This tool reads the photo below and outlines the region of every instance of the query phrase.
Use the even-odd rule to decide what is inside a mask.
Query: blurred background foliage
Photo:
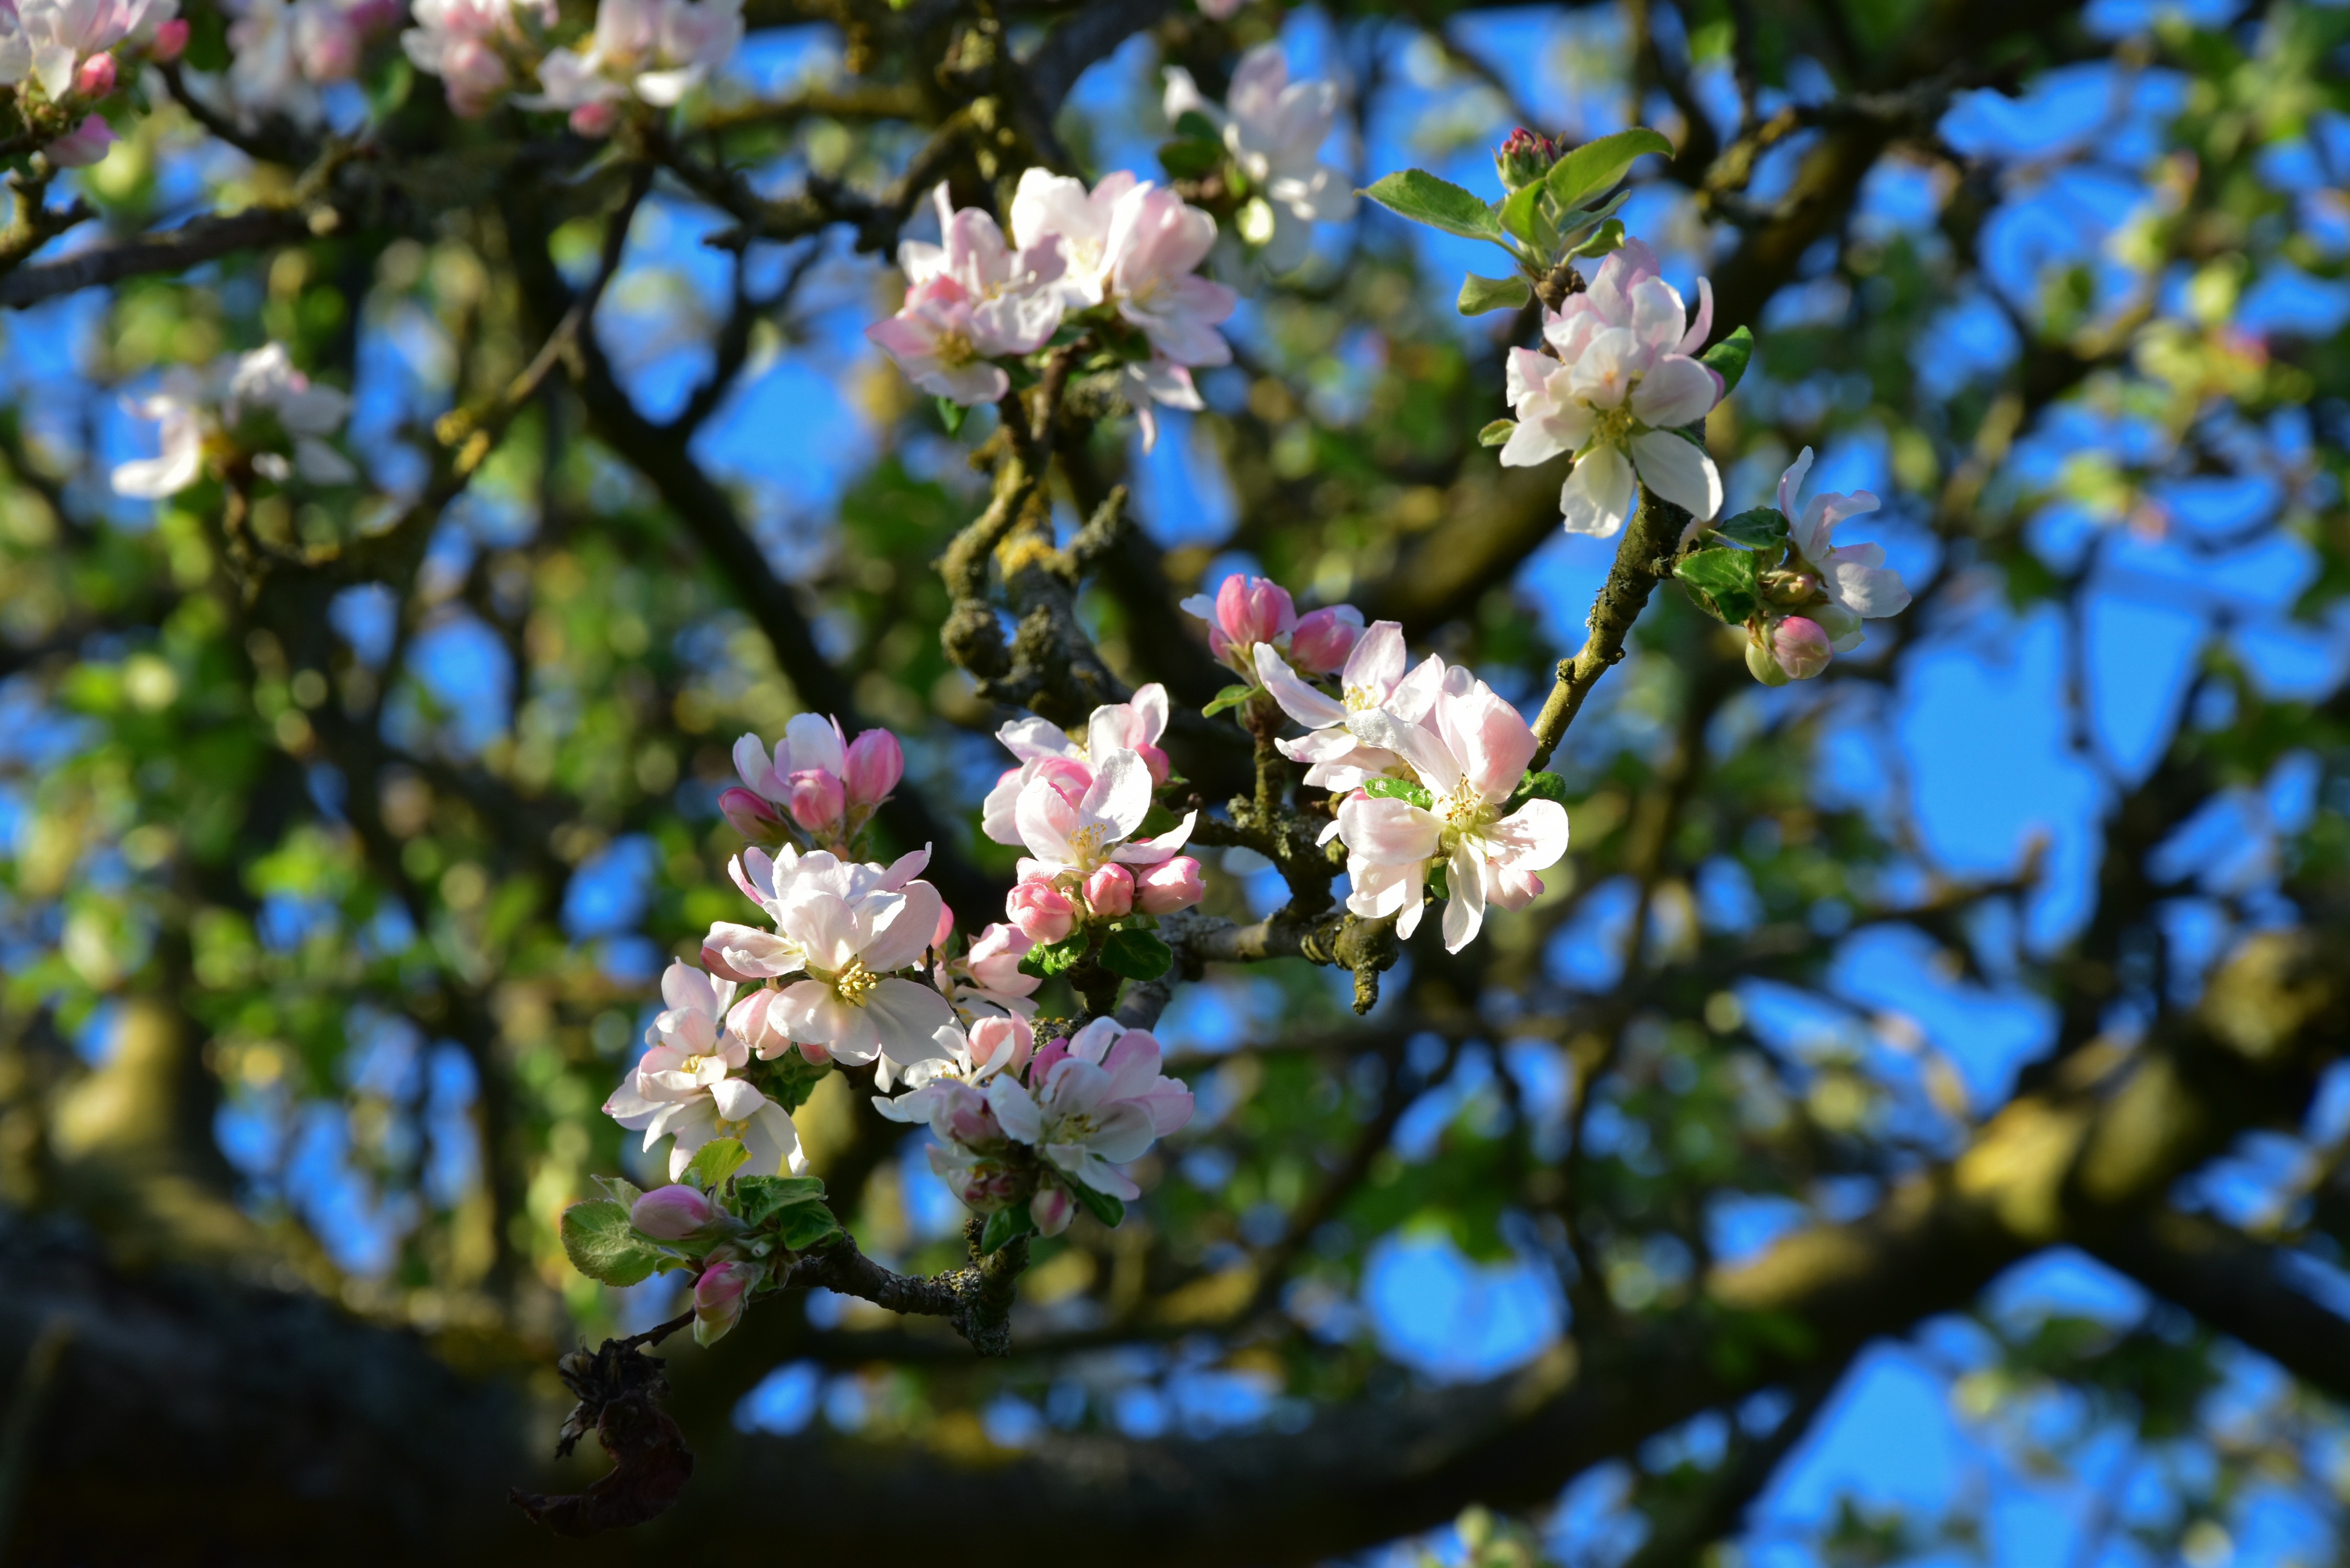
[[[1667,591],[1570,737],[1572,870],[1458,959],[1417,942],[1362,1023],[1335,977],[1295,961],[1209,975],[1164,1027],[1201,1115],[1137,1171],[1148,1197],[1114,1232],[1081,1220],[1023,1279],[1011,1363],[845,1298],[777,1299],[715,1353],[671,1357],[703,1478],[683,1515],[606,1552],[652,1553],[759,1511],[726,1478],[846,1453],[975,1474],[1024,1454],[1274,1432],[1707,1319],[1707,1279],[1807,1226],[1855,1220],[2088,1050],[2128,1052],[2198,1005],[2211,969],[2250,932],[2339,926],[2345,857],[2350,197],[2350,10],[2224,0],[1695,0],[1461,11],[1441,4],[1248,5],[1225,23],[1176,6],[759,4],[751,40],[693,136],[771,197],[825,182],[883,189],[955,100],[935,63],[972,18],[996,15],[1013,51],[1113,16],[1052,127],[1077,167],[1155,171],[1159,67],[1181,62],[1218,93],[1240,48],[1271,37],[1347,93],[1332,155],[1361,178],[1415,164],[1488,190],[1487,151],[1516,122],[1579,139],[1644,121],[1680,150],[1641,168],[1626,217],[1687,294],[1700,273],[1761,352],[1707,432],[1740,510],[1810,445],[1819,486],[1882,494],[1874,526],[1918,601],[1815,683],[1755,688],[1731,636]],[[941,885],[973,929],[1009,878],[1011,856],[973,831],[1002,719],[942,658],[937,553],[984,499],[965,458],[993,415],[954,437],[860,337],[899,286],[851,224],[761,239],[666,177],[638,209],[585,355],[543,385],[445,505],[438,420],[497,398],[595,269],[617,178],[575,142],[558,170],[517,161],[522,119],[451,120],[431,84],[388,62],[332,114],[378,134],[410,197],[320,236],[47,301],[8,318],[0,396],[0,1192],[19,1223],[100,1237],[110,1259],[309,1297],[526,1399],[475,1490],[525,1478],[555,1418],[554,1353],[669,1315],[671,1284],[612,1293],[569,1271],[553,1228],[594,1172],[650,1169],[598,1107],[639,1044],[660,967],[737,909],[716,800],[733,739],[811,707],[899,732],[923,815],[884,824],[890,848],[937,838]],[[2182,1309],[2161,1282],[2059,1244],[1831,1355],[1795,1322],[1774,1346],[1700,1334],[1730,1393],[1498,1499],[1468,1483],[1387,1546],[1338,1521],[1278,1555],[1451,1563],[2338,1563],[2350,1449],[2337,1398]],[[1474,250],[1365,207],[1284,279],[1226,253],[1238,356],[1147,457],[1118,421],[1061,456],[1066,524],[1125,482],[1143,517],[1081,601],[1112,667],[1196,710],[1223,682],[1174,599],[1239,568],[1388,618],[1532,710],[1580,626],[1613,546],[1558,535],[1554,470],[1502,472],[1476,443],[1527,318],[1457,317],[1450,300]],[[212,486],[153,506],[112,496],[105,472],[152,439],[120,405],[161,371],[271,340],[358,400],[352,443],[371,482],[332,501],[265,497],[234,534]],[[2276,1262],[2280,1289],[2350,1309],[2350,1081],[2336,1070],[2166,1195]],[[907,1271],[956,1262],[961,1215],[907,1139],[836,1074],[798,1119],[861,1246]],[[166,103],[73,182],[117,235],[269,199],[300,172],[265,137],[232,148]],[[17,1507],[37,1556],[84,1528],[71,1443],[15,1464],[57,1483]],[[1180,715],[1170,750],[1214,800],[1242,753]],[[1211,909],[1264,913],[1279,877],[1238,850],[1211,877]],[[966,1523],[915,1507],[889,1528],[951,1554]],[[967,161],[947,171],[960,201],[990,199]],[[1802,1363],[1752,1387],[1741,1356]]]

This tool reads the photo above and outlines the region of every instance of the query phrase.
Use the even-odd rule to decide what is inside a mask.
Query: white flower
[[[996,1076],[988,1086],[988,1104],[1005,1136],[1035,1147],[1050,1166],[1073,1181],[1128,1201],[1139,1197],[1139,1189],[1118,1166],[1139,1157],[1157,1139],[1189,1123],[1194,1100],[1186,1085],[1160,1074],[1161,1050],[1153,1035],[1102,1017],[1087,1025],[1059,1051],[1040,1052],[1031,1068],[1027,1087],[1008,1075]]]
[[[599,0],[593,31],[582,48],[551,50],[537,67],[542,93],[515,99],[523,108],[571,109],[634,97],[655,107],[673,107],[731,57],[745,36],[741,0]]]
[[[163,500],[195,483],[203,475],[204,434],[203,379],[195,372],[176,367],[165,374],[161,389],[149,398],[125,404],[128,410],[140,418],[160,421],[161,450],[155,458],[134,460],[117,466],[110,478],[115,493],[130,498]]]
[[[176,9],[175,4],[154,4],[150,0],[24,0],[11,8],[16,27],[0,29],[0,83],[14,84],[32,76],[54,103],[68,96],[80,61],[113,47],[133,33],[169,17]]]
[[[1135,176],[1124,171],[1112,171],[1088,192],[1081,181],[1032,167],[1022,174],[1010,212],[1012,240],[1024,253],[1057,242],[1065,266],[1056,285],[1069,309],[1083,309],[1104,302],[1116,256],[1110,248],[1114,215],[1120,201],[1139,187]]]
[[[1215,123],[1239,167],[1263,193],[1274,223],[1262,256],[1274,271],[1289,271],[1306,258],[1314,223],[1344,222],[1354,214],[1356,201],[1349,177],[1319,159],[1336,117],[1339,94],[1334,83],[1319,80],[1290,82],[1282,46],[1276,41],[1258,46],[1243,56],[1232,77],[1225,109],[1205,100],[1187,69],[1170,67],[1162,108],[1170,125],[1187,112],[1200,112]]]
[[[1043,981],[1019,970],[1020,961],[1034,948],[1034,941],[1009,924],[993,923],[983,929],[964,955],[950,962],[942,960],[934,965],[933,977],[940,990],[967,1025],[993,1014],[1026,1020],[1035,1014],[1037,1005],[1032,996]]]
[[[664,1137],[675,1137],[669,1166],[672,1181],[681,1176],[695,1150],[715,1138],[731,1137],[743,1143],[756,1172],[801,1171],[807,1165],[788,1113],[733,1074],[748,1064],[747,1049],[724,1023],[734,986],[679,961],[663,973],[662,994],[667,1004],[647,1033],[648,1049],[602,1108],[624,1127],[645,1132],[643,1147],[649,1150]]]
[[[1878,499],[1869,492],[1818,494],[1799,513],[1794,503],[1814,460],[1808,445],[1780,480],[1777,494],[1778,507],[1788,521],[1790,543],[1796,554],[1818,575],[1822,588],[1835,607],[1851,618],[1848,625],[1831,627],[1835,652],[1846,651],[1861,641],[1860,618],[1883,618],[1898,613],[1909,604],[1911,596],[1897,572],[1884,566],[1885,553],[1881,545],[1868,543],[1838,548],[1833,543],[1833,528],[1846,518],[1877,510]]]
[[[1231,349],[1217,327],[1237,307],[1236,293],[1195,273],[1213,246],[1217,228],[1212,215],[1185,203],[1175,192],[1144,182],[1128,191],[1115,205],[1107,244],[1110,259],[1109,285],[1120,316],[1147,334],[1158,357],[1180,367],[1219,366],[1230,362]]]
[[[1033,778],[1021,791],[1014,812],[1016,828],[1033,860],[1023,860],[1018,869],[1023,881],[1072,873],[1082,877],[1103,864],[1154,867],[1172,857],[1189,839],[1198,813],[1190,812],[1175,828],[1152,839],[1130,841],[1151,807],[1152,783],[1147,764],[1136,753],[1120,748],[1096,761],[1091,780],[1077,793],[1066,781],[1047,774]]]
[[[941,276],[952,277],[969,301],[974,323],[984,342],[1003,346],[990,351],[1017,355],[1032,352],[1049,339],[1059,325],[1065,305],[1058,283],[1066,269],[1059,237],[1049,234],[1014,250],[1007,242],[993,215],[975,208],[954,210],[943,182],[932,192],[941,228],[941,244],[907,240],[899,245],[899,264],[910,286],[919,286]]]
[[[1507,369],[1509,397],[1520,421],[1499,456],[1503,466],[1533,466],[1566,452],[1575,454],[1575,467],[1562,488],[1561,506],[1566,530],[1606,538],[1619,530],[1637,504],[1635,475],[1659,495],[1704,521],[1717,515],[1723,493],[1718,470],[1700,446],[1677,432],[1705,416],[1721,399],[1724,385],[1718,374],[1691,356],[1711,330],[1711,296],[1703,283],[1697,318],[1690,321],[1680,296],[1658,275],[1654,254],[1639,241],[1627,241],[1604,263],[1587,291],[1570,296],[1561,313],[1545,313],[1544,337],[1558,358],[1513,348]]]
[[[1168,776],[1168,759],[1156,743],[1168,727],[1169,705],[1165,687],[1154,681],[1139,689],[1126,703],[1098,705],[1089,718],[1085,739],[1080,741],[1048,721],[1035,717],[1005,722],[996,735],[1021,764],[1001,775],[983,804],[983,831],[996,843],[1016,846],[1022,843],[1014,815],[1021,790],[1040,774],[1049,773],[1081,794],[1093,778],[1091,758],[1123,749],[1140,754],[1155,785]]]
[[[1370,777],[1409,775],[1409,764],[1394,753],[1365,744],[1346,723],[1350,713],[1379,710],[1404,724],[1419,724],[1435,700],[1446,671],[1442,661],[1434,654],[1407,672],[1404,639],[1399,622],[1380,621],[1370,626],[1357,642],[1339,672],[1340,696],[1333,698],[1304,681],[1271,643],[1257,642],[1253,651],[1259,679],[1289,717],[1309,729],[1304,738],[1276,740],[1277,748],[1293,760],[1309,763],[1305,784],[1341,792],[1357,789]]]
[[[1397,753],[1409,762],[1431,800],[1427,808],[1400,798],[1356,794],[1340,805],[1339,836],[1349,850],[1349,910],[1367,917],[1397,916],[1398,935],[1409,938],[1419,923],[1428,867],[1439,859],[1446,864],[1449,896],[1442,926],[1447,950],[1458,951],[1478,934],[1488,901],[1520,909],[1542,889],[1536,873],[1555,864],[1567,849],[1568,815],[1557,802],[1534,798],[1505,817],[1499,809],[1514,792],[1537,745],[1532,732],[1517,711],[1461,670],[1450,671],[1424,724],[1405,723],[1378,708],[1349,713],[1347,724],[1367,744]]]
[[[338,432],[349,416],[349,398],[338,389],[314,384],[294,367],[283,345],[274,343],[239,357],[224,357],[202,372],[178,369],[167,373],[160,392],[130,407],[132,412],[161,422],[162,445],[158,457],[119,465],[111,478],[116,492],[128,496],[161,500],[202,478],[206,439],[216,432],[234,444],[252,448],[254,467],[278,482],[295,474],[313,484],[348,483],[359,476],[355,466],[323,438]],[[274,449],[282,437],[291,441],[292,462]],[[275,422],[275,431],[255,423],[255,418]]]
[[[952,1009],[935,989],[897,974],[920,960],[939,925],[943,905],[934,887],[914,880],[897,891],[879,885],[888,873],[877,867],[845,865],[810,868],[817,855],[803,857],[778,919],[778,932],[803,952],[806,979],[786,987],[768,1009],[768,1021],[802,1044],[813,1044],[851,1064],[886,1057],[899,1070],[910,1063],[943,1057],[935,1034],[954,1023]]]
[[[442,78],[452,109],[462,117],[477,117],[486,112],[511,88],[513,78],[504,50],[528,42],[519,13],[528,13],[540,27],[552,26],[557,17],[554,0],[414,0],[412,14],[416,26],[402,33],[400,42],[411,61],[421,70]]]

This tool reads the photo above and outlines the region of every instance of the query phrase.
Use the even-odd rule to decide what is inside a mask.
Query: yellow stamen
[[[868,971],[860,959],[852,958],[845,968],[833,976],[832,985],[842,1001],[853,1006],[864,1006],[881,979]]]

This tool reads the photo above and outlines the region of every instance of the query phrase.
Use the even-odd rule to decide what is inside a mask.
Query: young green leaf
[[[1496,448],[1505,445],[1516,429],[1515,421],[1503,417],[1492,421],[1481,429],[1478,437],[1479,445],[1487,448]]]
[[[935,399],[938,414],[947,434],[951,436],[958,435],[969,410],[964,406],[941,395]]]
[[[1532,297],[1531,285],[1523,275],[1514,275],[1500,279],[1490,279],[1472,273],[1465,276],[1457,302],[1457,309],[1462,316],[1472,316],[1501,309],[1513,309],[1523,306]]]
[[[1674,574],[1689,587],[1703,607],[1728,625],[1742,625],[1754,614],[1760,597],[1758,557],[1751,552],[1726,547],[1697,551],[1677,562]]]
[[[1401,799],[1426,809],[1432,808],[1433,799],[1428,788],[1415,781],[1384,777],[1367,780],[1362,786],[1363,792],[1373,796]]]
[[[1221,143],[1187,139],[1166,141],[1159,149],[1159,160],[1170,176],[1176,179],[1198,179],[1203,177],[1223,161],[1225,151]]]
[[[1254,689],[1249,685],[1235,683],[1222,688],[1213,700],[1202,709],[1202,717],[1212,717],[1246,701]]]
[[[1359,192],[1405,218],[1462,236],[1503,244],[1503,232],[1492,208],[1471,192],[1423,171],[1411,170],[1389,174]]]
[[[563,1212],[558,1230],[568,1260],[582,1274],[610,1286],[622,1287],[639,1283],[670,1260],[664,1252],[639,1236],[630,1225],[628,1210],[618,1202],[593,1200],[573,1205]]]
[[[1565,154],[1551,169],[1544,182],[1562,210],[1576,207],[1587,198],[1612,186],[1638,157],[1651,153],[1672,154],[1672,145],[1665,137],[1650,129],[1638,127],[1588,142]]]
[[[1586,259],[1605,256],[1621,246],[1626,233],[1621,220],[1611,218],[1602,223],[1596,231],[1568,252],[1569,256]]]
[[[699,1187],[706,1190],[718,1188],[747,1160],[749,1156],[743,1144],[732,1138],[719,1138],[705,1144],[696,1152],[680,1179],[683,1183]]]
[[[838,1224],[829,1209],[820,1202],[805,1202],[791,1205],[783,1210],[775,1228],[776,1238],[784,1247],[795,1251],[805,1251],[840,1230]]]
[[[1746,327],[1742,326],[1700,355],[1701,362],[1722,376],[1725,396],[1734,389],[1745,372],[1752,357],[1753,346],[1752,334]]]
[[[1747,546],[1762,549],[1781,544],[1788,535],[1787,520],[1775,507],[1758,507],[1716,523],[1712,531],[1724,538]]]
[[[1069,1189],[1079,1203],[1106,1227],[1115,1228],[1123,1220],[1126,1207],[1122,1200],[1111,1195],[1097,1191],[1080,1183],[1070,1182]]]
[[[825,1189],[823,1181],[814,1177],[737,1176],[733,1195],[733,1206],[739,1219],[755,1228],[784,1209],[796,1205],[822,1204]]]
[[[1088,941],[1087,933],[1080,929],[1055,944],[1037,946],[1021,961],[1019,967],[1022,972],[1041,978],[1047,978],[1064,973],[1084,956]]]
[[[1534,799],[1544,799],[1564,804],[1567,797],[1567,786],[1562,776],[1555,772],[1526,772],[1513,796],[1513,804]]]
[[[631,1207],[642,1194],[641,1190],[622,1178],[597,1175],[590,1178],[607,1195],[609,1199],[626,1208]]]
[[[1172,962],[1171,948],[1155,934],[1142,929],[1120,929],[1112,931],[1103,943],[1099,962],[1111,972],[1132,981],[1150,981],[1165,973]]]
[[[1538,203],[1544,191],[1539,182],[1512,192],[1503,202],[1499,210],[1499,223],[1504,233],[1531,247],[1536,244]]]
[[[982,1255],[991,1254],[1018,1237],[1033,1233],[1036,1230],[1025,1203],[1015,1208],[998,1210],[989,1216],[983,1229],[979,1249]]]
[[[1222,134],[1213,120],[1198,109],[1188,109],[1179,116],[1171,129],[1176,137],[1182,140],[1205,141],[1222,146]]]

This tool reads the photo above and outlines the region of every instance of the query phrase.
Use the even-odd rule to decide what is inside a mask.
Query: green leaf
[[[1012,1241],[1035,1232],[1035,1227],[1027,1204],[1024,1203],[1015,1208],[998,1210],[989,1215],[983,1229],[979,1249],[982,1255],[991,1254]]]
[[[616,1201],[593,1200],[573,1205],[563,1212],[559,1227],[562,1244],[570,1262],[582,1274],[609,1286],[623,1287],[641,1282],[669,1260],[666,1254],[639,1235],[629,1223],[628,1210]]]
[[[1186,139],[1163,142],[1159,149],[1159,160],[1170,176],[1178,179],[1199,179],[1216,169],[1224,160],[1225,150],[1221,143]]]
[[[1364,793],[1378,797],[1401,799],[1425,809],[1432,808],[1433,797],[1425,786],[1413,780],[1383,777],[1367,780],[1361,787]]]
[[[1213,120],[1198,109],[1189,109],[1179,116],[1171,128],[1174,135],[1181,140],[1207,141],[1222,146],[1222,134]]]
[[[1389,174],[1359,192],[1406,219],[1466,237],[1503,244],[1503,233],[1492,208],[1471,192],[1424,171],[1411,170]]]
[[[1516,429],[1516,421],[1504,418],[1492,421],[1481,429],[1477,438],[1481,447],[1494,448],[1504,446]]]
[[[1499,210],[1499,222],[1503,232],[1530,246],[1535,244],[1537,208],[1544,189],[1538,182],[1513,192],[1503,201]]]
[[[1103,944],[1100,955],[1101,965],[1114,973],[1132,981],[1150,981],[1166,972],[1172,963],[1171,948],[1155,934],[1141,929],[1121,929],[1111,932]]]
[[[1745,372],[1752,357],[1753,346],[1752,334],[1746,327],[1742,326],[1700,356],[1701,362],[1721,374],[1724,381],[1724,396],[1734,389]]]
[[[1675,575],[1688,587],[1703,607],[1728,625],[1742,625],[1755,611],[1759,599],[1759,557],[1748,551],[1728,548],[1714,548],[1691,553],[1675,565]]]
[[[1058,943],[1035,947],[1022,960],[1019,967],[1022,972],[1041,978],[1047,978],[1064,973],[1083,957],[1087,946],[1087,933],[1078,929]]]
[[[784,1247],[795,1251],[804,1251],[839,1231],[837,1220],[827,1207],[819,1202],[792,1204],[783,1210],[775,1233]]]
[[[1512,798],[1518,802],[1534,799],[1544,799],[1564,804],[1567,797],[1567,786],[1563,777],[1555,772],[1526,772]]]
[[[1767,548],[1783,542],[1789,535],[1786,518],[1774,507],[1758,507],[1713,524],[1712,531],[1726,539],[1755,548]]]
[[[1653,152],[1671,156],[1672,143],[1660,134],[1649,129],[1638,127],[1586,143],[1564,156],[1551,169],[1544,182],[1562,210],[1578,206],[1588,197],[1614,185],[1638,158]]]
[[[1202,717],[1212,717],[1246,701],[1255,689],[1250,685],[1236,683],[1222,688],[1213,700],[1202,709]]]
[[[1457,302],[1457,309],[1462,316],[1472,316],[1500,309],[1513,309],[1523,306],[1532,297],[1532,286],[1523,276],[1515,275],[1501,279],[1491,279],[1470,273],[1464,279]]]
[[[641,1190],[624,1179],[599,1175],[590,1178],[609,1198],[625,1208],[630,1208],[642,1194]]]
[[[785,1209],[797,1205],[822,1204],[826,1189],[821,1179],[813,1177],[740,1176],[735,1180],[732,1202],[735,1213],[746,1224],[756,1228]]]
[[[1570,256],[1580,258],[1602,257],[1620,247],[1624,239],[1625,230],[1620,219],[1609,218],[1590,236],[1568,251]]]
[[[958,435],[969,410],[964,406],[941,395],[935,399],[937,411],[947,434],[951,436]]]
[[[1082,1184],[1071,1181],[1068,1188],[1081,1205],[1106,1227],[1116,1228],[1125,1217],[1125,1206],[1122,1200],[1113,1196],[1097,1191]]]
[[[719,1187],[749,1158],[747,1151],[738,1140],[721,1137],[705,1144],[696,1152],[681,1178],[681,1182],[710,1190]]]

